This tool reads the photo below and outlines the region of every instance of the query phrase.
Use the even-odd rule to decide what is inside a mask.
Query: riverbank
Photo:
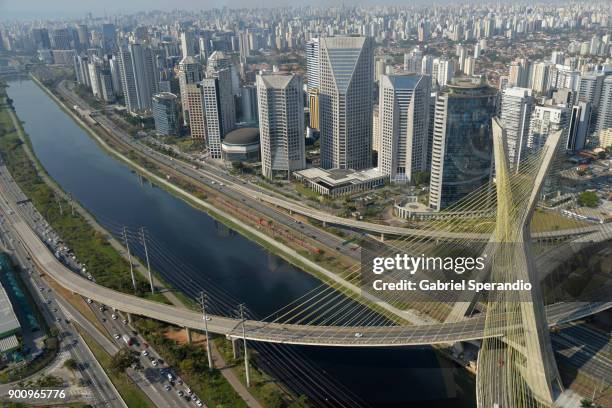
[[[199,210],[205,212],[213,218],[282,259],[315,277],[344,295],[399,324],[411,324],[411,319],[422,320],[410,311],[403,311],[392,305],[382,302],[377,302],[362,297],[362,292],[359,286],[359,276],[356,283],[347,281],[342,275],[344,271],[332,271],[321,265],[321,259],[312,260],[293,248],[277,237],[273,238],[262,232],[260,225],[253,226],[227,211],[228,207],[221,209],[208,202],[198,191],[191,191],[182,184],[177,185],[166,178],[167,172],[177,174],[173,169],[165,168],[163,172],[159,168],[160,164],[139,156],[133,149],[125,153],[118,150],[116,141],[105,139],[101,134],[106,131],[97,132],[32,74],[33,81],[58,104],[79,126],[85,130],[104,151],[108,153],[171,194]]]
[[[83,215],[79,212],[72,213],[65,194],[46,173],[38,161],[31,160],[27,152],[30,142],[14,112],[4,103],[0,108],[0,152],[6,160],[7,166],[13,175],[17,174],[16,182],[65,243],[73,250],[79,260],[85,261],[89,272],[96,278],[97,282],[109,287],[129,293],[133,292],[131,280],[129,276],[129,266],[118,251],[107,241],[113,237],[100,227],[98,231],[88,223],[94,220],[89,214]],[[213,387],[205,390],[213,399],[219,392],[223,395],[232,395],[232,400],[240,399],[238,393],[234,392],[229,384],[222,376],[213,385],[218,386],[219,390]],[[168,303],[158,291],[154,296],[145,291],[149,283],[139,275],[137,284],[141,290],[138,294],[149,299]],[[185,305],[175,295],[175,300],[180,307]],[[0,95],[0,102],[4,101],[4,95]],[[66,211],[61,211],[57,201]],[[105,276],[98,271],[107,271]],[[78,310],[80,305],[74,304]],[[88,304],[80,306],[88,308]],[[46,181],[53,183],[49,186]],[[56,187],[60,191],[54,191]],[[29,153],[34,157],[33,152]]]

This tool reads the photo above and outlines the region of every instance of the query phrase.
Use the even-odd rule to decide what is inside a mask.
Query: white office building
[[[319,99],[320,103],[321,162],[322,168],[363,169],[372,166],[372,131],[373,53],[372,39],[365,37],[322,37],[320,41],[320,58],[321,62]]]
[[[289,178],[292,172],[305,168],[304,107],[302,92],[302,80],[300,76],[292,74],[285,75],[277,74],[258,75],[256,83],[258,98],[262,174],[269,179],[280,175],[284,178]]]
[[[378,169],[384,174],[389,176],[392,182],[410,182],[414,173],[426,171],[428,144],[429,110],[429,102],[431,90],[430,80],[428,76],[420,75],[382,75],[380,84],[378,132],[380,136],[380,148],[378,154]]]

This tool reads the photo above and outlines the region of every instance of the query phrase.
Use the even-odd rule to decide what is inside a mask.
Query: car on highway
[[[170,391],[172,387],[170,386],[172,385],[166,384],[164,387],[164,388],[166,391]]]
[[[118,340],[121,339],[121,335],[120,334],[116,334],[115,333],[114,338]]]
[[[146,357],[147,355],[148,357],[149,353],[147,350],[143,350],[145,351],[142,351],[142,355]]]
[[[114,320],[117,320],[118,316],[116,314],[112,314],[111,318]]]
[[[363,337],[363,333],[359,332],[356,332],[354,336],[354,337],[358,338],[362,338]]]

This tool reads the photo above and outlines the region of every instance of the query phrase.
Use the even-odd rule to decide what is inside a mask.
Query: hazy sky
[[[354,1],[328,0],[262,0],[255,2],[250,0],[127,0],[0,0],[0,19],[52,19],[66,17],[83,17],[87,12],[91,12],[94,16],[103,16],[107,13],[114,14],[121,12],[130,12],[152,10],[168,10],[175,9],[196,10],[227,6],[232,7],[252,7],[256,5],[262,7],[273,7],[294,4],[301,2],[312,4],[354,4]]]

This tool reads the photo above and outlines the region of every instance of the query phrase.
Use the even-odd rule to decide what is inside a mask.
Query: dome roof
[[[251,127],[247,127],[243,128],[239,128],[232,131],[225,135],[223,142],[224,144],[233,145],[248,145],[258,143],[260,138],[259,129]]]

